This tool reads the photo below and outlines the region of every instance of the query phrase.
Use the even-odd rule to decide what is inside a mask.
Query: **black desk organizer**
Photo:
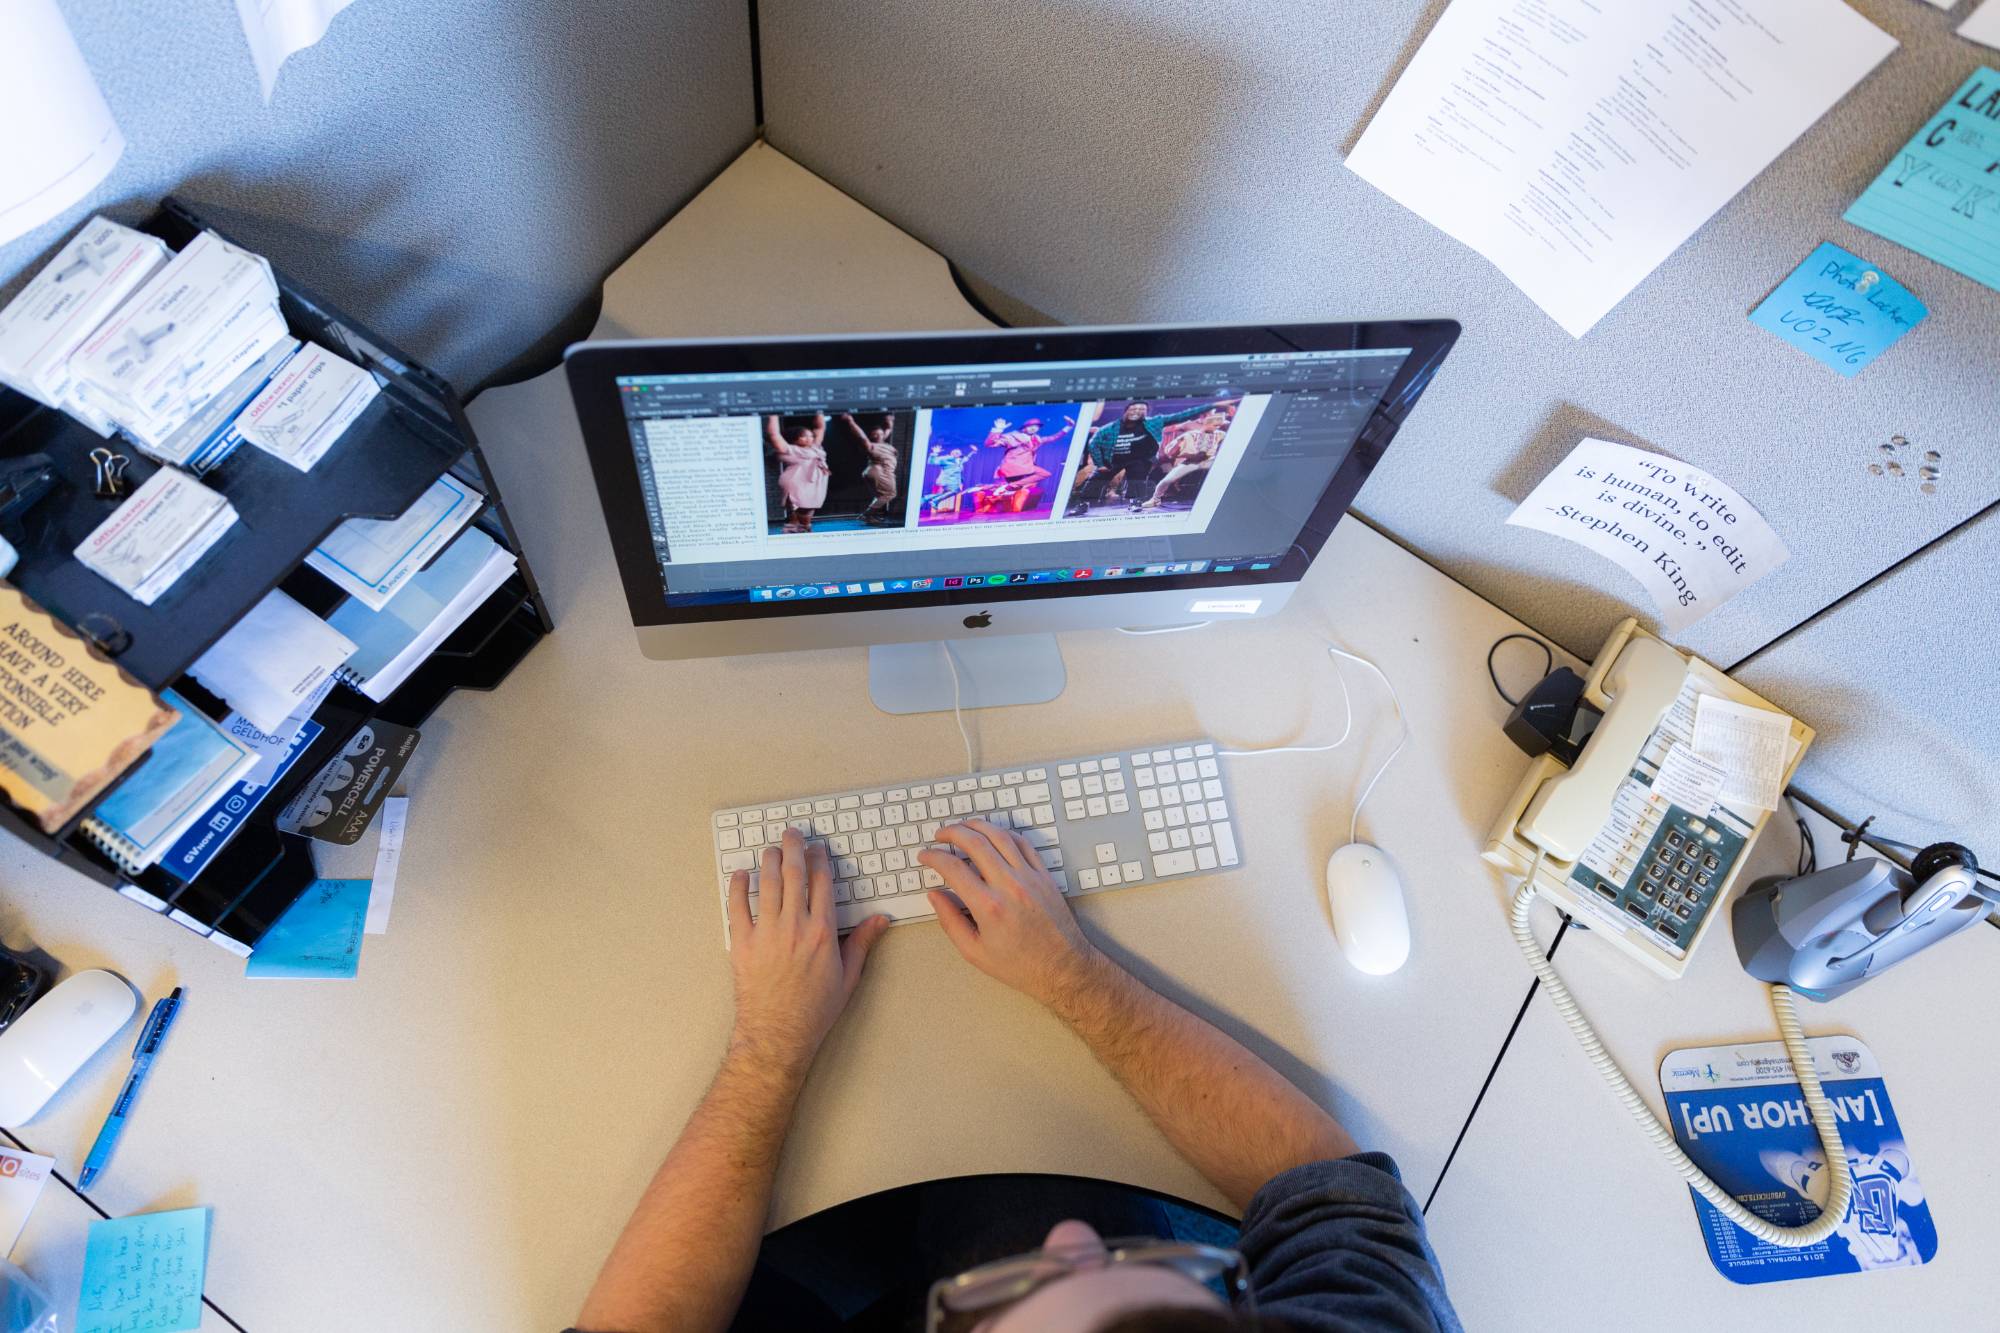
[[[553,625],[460,402],[446,382],[295,282],[269,256],[280,292],[280,308],[293,337],[318,343],[387,378],[385,388],[311,471],[303,473],[245,443],[202,479],[237,510],[238,522],[152,606],[142,606],[74,559],[73,550],[119,503],[95,498],[90,450],[106,442],[65,415],[0,386],[0,459],[45,452],[54,462],[62,480],[9,535],[21,554],[10,581],[60,620],[106,638],[106,618],[130,638],[114,660],[154,690],[172,686],[218,721],[228,708],[183,673],[274,586],[323,616],[344,599],[340,589],[301,561],[326,535],[348,517],[394,517],[448,471],[487,497],[475,523],[520,560],[516,572],[385,701],[337,685],[313,716],[325,729],[220,854],[188,885],[154,866],[133,881],[185,924],[252,947],[316,876],[308,839],[278,832],[271,822],[294,793],[372,717],[418,727],[454,689],[493,689]],[[0,795],[0,824],[38,850],[109,887],[129,882],[77,829],[86,811],[53,836]],[[170,197],[141,227],[179,250],[206,226],[189,208]],[[129,445],[113,445],[132,459],[127,475],[134,488],[158,467]]]

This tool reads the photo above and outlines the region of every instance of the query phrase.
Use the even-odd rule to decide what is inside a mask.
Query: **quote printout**
[[[1781,564],[1790,554],[1774,530],[1739,493],[1709,473],[1667,456],[1594,438],[1585,438],[1538,484],[1507,522],[1567,539],[1616,562],[1642,583],[1659,609],[1661,621],[1672,632],[1684,629]]]
[[[1895,41],[1840,0],[1453,0],[1347,159],[1348,168],[1491,262],[1573,336],[1580,337],[1896,47]]]
[[[0,7],[0,121],[8,131],[0,140],[0,245],[55,218],[94,189],[116,167],[126,142],[54,0],[10,0]]]

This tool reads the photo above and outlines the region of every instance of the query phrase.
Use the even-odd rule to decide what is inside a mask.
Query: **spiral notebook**
[[[82,822],[81,833],[128,875],[136,875],[156,862],[222,794],[257,763],[258,752],[217,726],[175,691],[163,690],[160,697],[181,716],[155,743],[146,760]]]

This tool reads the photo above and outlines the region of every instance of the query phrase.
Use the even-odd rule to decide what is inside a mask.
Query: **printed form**
[[[1488,259],[1571,334],[1580,337],[1898,45],[1841,0],[1453,0],[1346,161],[1359,176]]]

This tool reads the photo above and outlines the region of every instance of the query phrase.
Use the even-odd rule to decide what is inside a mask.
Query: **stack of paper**
[[[305,558],[308,564],[373,610],[380,610],[477,512],[485,498],[450,475],[441,476],[406,512],[394,519],[348,519]]]
[[[222,698],[261,732],[275,732],[302,707],[355,651],[355,644],[281,591],[272,591],[194,663],[189,672],[205,687]]]
[[[132,296],[70,357],[70,369],[85,407],[101,413],[148,447],[160,445],[181,430],[200,409],[283,342],[289,334],[278,308],[278,291],[267,262],[205,230]]]
[[[459,626],[515,571],[516,557],[476,527],[467,529],[430,567],[415,575],[383,608],[374,611],[358,600],[347,601],[328,618],[332,627],[354,641],[358,648],[341,673],[373,700],[384,700]]]
[[[146,280],[167,263],[171,252],[162,241],[100,217],[92,218],[0,313],[0,381],[48,406],[65,410],[104,436],[111,434],[112,421],[84,405],[73,390],[69,358]]]
[[[75,558],[144,605],[151,605],[237,521],[236,510],[220,495],[173,468],[162,467],[74,550]]]
[[[155,862],[233,784],[240,780],[258,761],[251,748],[227,734],[176,693],[168,689],[162,697],[182,715],[154,745],[147,760],[84,821],[83,831],[126,870],[134,874]]]
[[[1347,159],[1350,170],[1489,260],[1574,336],[1582,335],[1896,47],[1896,41],[1840,0],[1787,0],[1783,3],[1710,7],[1676,0],[1452,0]]]
[[[380,392],[370,373],[318,345],[308,344],[271,378],[270,382],[246,407],[235,424],[242,438],[302,471],[309,470]]]

